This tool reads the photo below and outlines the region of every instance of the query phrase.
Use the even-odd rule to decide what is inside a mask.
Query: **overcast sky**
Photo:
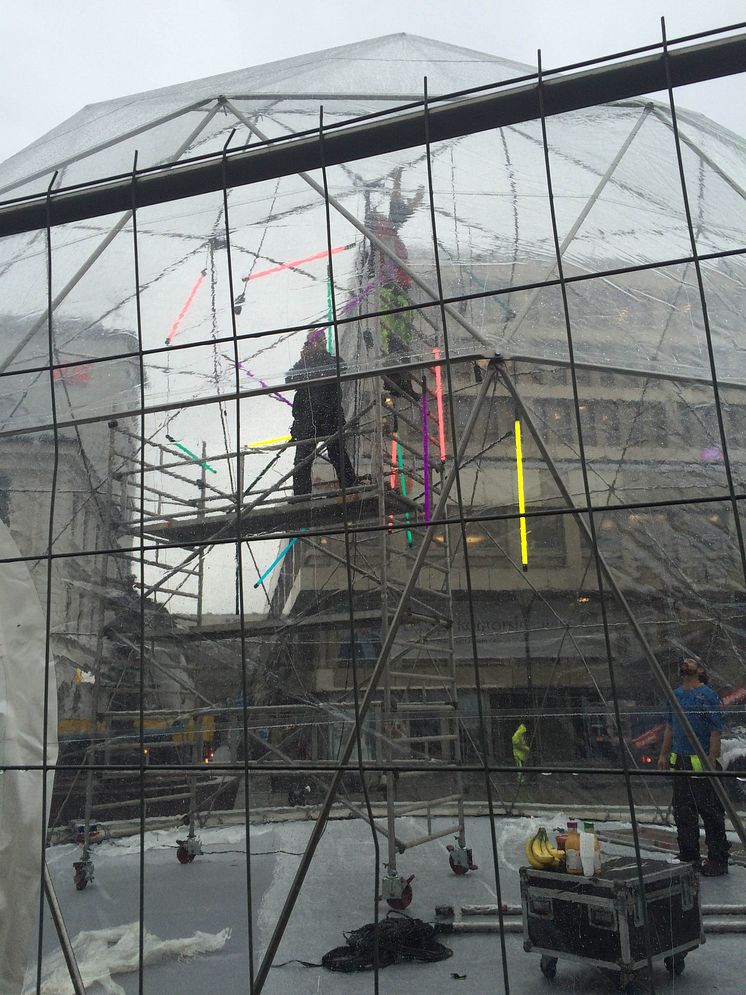
[[[665,15],[669,38],[746,20],[745,0],[541,0],[376,0],[364,3],[337,0],[65,0],[0,0],[0,161],[12,155],[87,104],[402,30],[533,64],[539,47],[547,68],[654,42],[660,38],[660,16]],[[705,112],[740,133],[746,135],[746,102],[742,78],[699,88],[682,96],[682,103]]]

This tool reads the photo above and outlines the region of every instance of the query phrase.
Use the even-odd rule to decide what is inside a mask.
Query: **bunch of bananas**
[[[540,827],[536,834],[525,842],[525,856],[533,868],[547,870],[559,867],[565,856],[564,852],[551,846],[548,835],[544,827]]]

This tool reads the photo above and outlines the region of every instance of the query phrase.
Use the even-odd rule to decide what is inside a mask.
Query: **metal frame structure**
[[[126,520],[134,541],[123,551],[108,533],[97,553],[103,560],[102,588],[107,584],[109,555],[129,554],[140,567],[140,747],[144,742],[144,602],[154,595],[194,599],[198,629],[204,616],[205,556],[214,544],[235,544],[238,554],[238,594],[242,668],[244,745],[250,740],[242,554],[245,540],[265,533],[288,538],[345,566],[352,649],[354,724],[329,772],[326,794],[282,910],[255,974],[253,958],[249,969],[251,992],[261,992],[346,773],[355,768],[361,774],[365,806],[344,802],[389,841],[383,895],[400,902],[407,884],[397,867],[397,857],[412,846],[455,833],[460,850],[466,848],[460,744],[451,572],[455,550],[460,548],[471,605],[470,566],[462,476],[476,427],[497,383],[505,390],[552,478],[565,506],[550,511],[572,518],[588,548],[600,596],[611,689],[619,733],[619,752],[640,862],[630,767],[621,734],[617,674],[603,595],[609,592],[632,630],[645,661],[690,739],[741,841],[746,844],[744,825],[672,692],[658,658],[616,576],[599,547],[595,508],[587,473],[580,408],[573,334],[562,255],[649,115],[661,112],[646,106],[563,241],[552,213],[555,259],[511,326],[515,336],[541,287],[553,283],[562,294],[584,501],[575,499],[510,368],[513,361],[547,362],[538,358],[500,354],[446,293],[440,268],[431,172],[429,178],[437,283],[434,287],[329,192],[325,170],[331,165],[424,143],[429,168],[433,141],[528,120],[541,121],[550,207],[554,207],[545,120],[551,114],[668,88],[671,129],[681,164],[673,87],[743,71],[746,37],[739,35],[671,51],[665,41],[653,55],[583,72],[546,75],[492,92],[457,96],[433,107],[426,94],[421,105],[338,128],[321,124],[315,133],[273,142],[227,96],[218,99],[176,154],[177,161],[217,109],[225,109],[258,140],[260,146],[141,172],[78,190],[49,190],[46,197],[0,206],[0,236],[52,227],[118,210],[126,212],[62,291],[49,302],[49,313],[4,357],[0,374],[6,374],[14,360],[88,270],[142,207],[222,189],[230,260],[227,188],[295,173],[322,198],[326,210],[334,355],[340,357],[340,331],[346,323],[335,305],[330,216],[334,211],[385,257],[406,272],[425,300],[421,313],[436,315],[444,336],[444,357],[398,364],[419,379],[426,399],[428,369],[442,369],[449,397],[455,396],[455,371],[476,357],[487,359],[464,426],[459,428],[451,405],[449,431],[453,452],[450,467],[431,466],[425,455],[420,483],[432,489],[433,507],[425,517],[420,502],[386,489],[389,417],[383,396],[387,365],[347,376],[337,360],[336,380],[364,382],[366,395],[340,436],[353,431],[367,441],[372,483],[361,490],[359,507],[347,491],[321,502],[270,501],[291,473],[255,492],[247,485],[238,412],[235,450],[184,457],[179,449],[145,438],[145,393],[138,404],[139,432],[113,424],[106,503],[112,509],[114,477],[135,479],[139,494]],[[405,736],[402,742],[442,741],[454,744],[444,768],[456,772],[457,791],[434,801],[456,801],[457,824],[406,842],[397,836],[394,779],[396,768],[423,771],[418,762],[397,763],[387,731],[397,717],[425,710],[442,710],[448,730],[431,736]],[[696,240],[683,167],[680,171],[691,242],[690,262],[696,273],[705,323],[719,434],[745,581],[746,559],[740,519],[741,496],[732,477],[718,390],[724,384],[716,370]],[[362,677],[355,651],[355,573],[380,585],[381,650],[370,673]],[[374,820],[365,780],[372,769],[383,771],[386,782],[386,829]],[[430,547],[442,537],[442,609],[432,608],[433,586],[423,582],[423,571],[436,569]],[[480,697],[480,763],[471,767],[482,772],[490,817],[494,815],[493,786]],[[208,483],[207,466],[217,460],[235,461],[236,475],[231,494]],[[145,483],[149,472],[198,487],[197,497],[186,505],[180,495]],[[88,861],[95,751],[87,768],[84,861]],[[449,325],[472,337],[475,356],[451,355]],[[370,714],[382,748],[371,764],[364,756],[363,737]],[[236,366],[235,391],[220,396],[221,401],[269,395],[271,387],[242,387]],[[249,861],[250,772],[260,769],[244,749],[243,772]],[[413,620],[438,634],[438,646],[424,638],[406,639],[401,627]],[[374,567],[358,566],[354,548],[364,539],[379,550]],[[397,555],[408,559],[407,574],[393,583],[392,535],[400,545]],[[407,700],[407,694],[429,684],[442,685],[442,699]],[[189,840],[195,840],[197,757],[191,775]],[[476,689],[480,690],[480,663],[472,616],[471,656]],[[499,910],[501,888],[493,817],[492,854]],[[395,402],[399,425],[416,425],[404,401]],[[190,550],[177,564],[162,560],[161,551]],[[200,466],[198,482],[179,474],[180,466]],[[101,675],[103,616],[94,674]],[[499,912],[505,991],[510,988]],[[721,169],[720,176],[742,198],[746,193]],[[83,989],[71,955],[67,960],[78,992]],[[100,709],[97,687],[92,706],[92,730]],[[55,916],[67,955],[69,947],[57,908]],[[293,447],[292,443],[265,447],[272,455]],[[396,695],[396,680],[405,677],[412,684]],[[65,361],[50,351],[50,364],[64,369]],[[693,381],[688,375],[662,374],[662,379]],[[333,540],[325,550],[314,540],[321,534]],[[287,759],[282,748],[273,743],[271,756]],[[115,440],[122,438],[131,451],[117,452]],[[114,457],[133,464],[115,472]],[[410,527],[414,537],[410,550],[402,547]],[[321,168],[321,184],[305,171]],[[310,515],[311,526],[297,527],[303,515]],[[160,576],[145,581],[145,566]],[[141,802],[144,798],[144,772],[140,766]],[[163,510],[180,501],[184,511]],[[231,340],[238,358],[235,321]],[[398,670],[399,658],[413,669]],[[319,453],[330,440],[319,438]]]

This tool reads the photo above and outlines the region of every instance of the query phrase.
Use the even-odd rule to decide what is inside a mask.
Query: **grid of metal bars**
[[[516,523],[517,513],[474,515],[463,493],[462,470],[478,418],[496,382],[504,388],[545,463],[564,502],[563,506],[525,512],[529,521],[547,516],[567,517],[574,521],[590,552],[596,577],[610,685],[618,735],[619,767],[596,768],[620,776],[624,780],[638,866],[642,859],[632,781],[645,773],[631,768],[622,732],[617,666],[608,617],[606,592],[610,592],[634,632],[640,650],[680,722],[689,731],[693,743],[697,742],[675,696],[671,693],[665,673],[612,568],[605,559],[597,533],[598,508],[594,504],[584,444],[578,372],[594,365],[575,361],[571,308],[568,301],[568,287],[574,282],[600,277],[598,272],[588,276],[566,276],[563,267],[563,251],[554,206],[551,157],[546,127],[546,98],[549,86],[540,68],[519,120],[540,120],[557,277],[494,291],[449,296],[442,274],[432,174],[431,123],[433,114],[425,85],[424,100],[407,121],[401,145],[392,144],[389,148],[404,148],[424,140],[436,282],[433,287],[411,267],[409,274],[430,301],[411,309],[417,312],[434,309],[442,330],[443,359],[441,364],[448,398],[456,398],[459,388],[454,375],[465,366],[465,352],[452,352],[450,335],[454,325],[474,338],[474,353],[466,355],[466,362],[487,355],[488,361],[464,427],[458,426],[454,404],[449,405],[449,429],[453,460],[429,522],[414,525],[422,538],[411,571],[372,672],[363,680],[357,659],[355,585],[353,569],[356,535],[379,533],[385,536],[390,527],[386,521],[353,527],[344,515],[340,527],[325,527],[324,536],[339,536],[344,544],[354,723],[335,762],[293,762],[294,771],[321,771],[332,775],[290,890],[265,951],[257,958],[253,930],[250,820],[252,813],[252,776],[261,767],[244,748],[241,766],[224,765],[223,770],[240,773],[243,784],[245,816],[248,962],[247,967],[249,990],[258,993],[262,991],[318,844],[324,831],[344,775],[352,770],[359,774],[365,808],[370,824],[376,820],[366,781],[373,771],[392,769],[385,763],[367,760],[364,754],[364,722],[375,692],[377,681],[385,671],[409,597],[427,556],[429,547],[440,529],[452,527],[459,533],[465,579],[466,603],[469,615],[470,651],[477,705],[478,735],[478,762],[442,763],[440,770],[482,774],[491,832],[491,855],[498,906],[502,906],[501,871],[495,827],[496,811],[492,773],[511,771],[510,765],[490,763],[489,732],[481,684],[481,665],[472,585],[468,530],[471,525],[504,520]],[[47,361],[24,371],[50,380],[50,423],[42,427],[53,432],[51,495],[46,553],[43,558],[46,566],[46,625],[47,667],[51,651],[51,632],[54,560],[70,555],[103,556],[121,554],[122,547],[104,542],[103,547],[69,554],[53,551],[58,525],[55,503],[60,456],[60,433],[65,429],[98,422],[97,416],[58,418],[57,401],[52,372],[77,365],[73,360],[66,362],[57,350],[54,334],[55,312],[65,295],[53,296],[54,253],[52,232],[61,219],[95,217],[90,206],[100,197],[99,203],[122,206],[116,198],[128,198],[128,212],[85,266],[89,267],[116,234],[123,232],[132,236],[132,259],[135,302],[137,346],[133,351],[91,359],[92,364],[120,359],[134,359],[139,366],[139,399],[136,407],[107,413],[106,418],[138,418],[136,465],[139,515],[135,519],[137,530],[136,541],[126,548],[139,567],[139,603],[136,656],[138,677],[139,716],[137,734],[141,759],[139,765],[100,765],[92,761],[74,765],[77,771],[120,768],[138,773],[140,854],[139,869],[139,992],[145,991],[144,959],[146,882],[145,846],[146,818],[146,770],[142,756],[148,742],[146,731],[146,591],[156,589],[146,579],[146,557],[157,549],[182,549],[184,542],[151,544],[145,536],[147,416],[184,408],[184,400],[153,404],[146,395],[146,358],[193,346],[176,344],[167,349],[148,349],[143,340],[140,293],[141,285],[138,233],[138,217],[143,203],[158,203],[180,196],[176,170],[168,168],[160,187],[150,183],[150,176],[138,173],[136,156],[129,180],[106,184],[75,196],[55,191],[56,172],[42,201],[43,225],[39,225],[39,211],[34,203],[0,209],[0,234],[43,228],[46,233],[47,287],[46,321],[48,344]],[[549,286],[558,288],[562,299],[575,426],[583,485],[583,500],[579,503],[570,492],[516,379],[512,364],[528,360],[539,363],[541,358],[495,355],[488,339],[456,308],[458,304],[511,292],[537,290]],[[746,582],[746,555],[740,518],[740,494],[731,466],[729,445],[718,386],[731,383],[720,378],[708,319],[707,294],[700,267],[702,261],[743,254],[744,248],[700,254],[689,202],[674,100],[674,85],[683,81],[673,77],[671,68],[688,57],[670,53],[665,36],[651,60],[664,75],[670,103],[671,126],[674,138],[691,247],[690,256],[606,271],[604,275],[616,275],[681,263],[694,265],[707,345],[710,376],[700,381],[713,389],[719,442],[727,483],[727,493],[717,497],[668,499],[664,501],[624,502],[614,505],[615,510],[696,505],[700,502],[727,500],[732,511],[744,582]],[[272,156],[272,143],[235,107],[234,114],[266,147],[266,177],[298,172],[323,198],[325,210],[326,248],[329,256],[330,288],[336,379],[339,384],[353,384],[365,378],[377,381],[382,370],[344,372],[341,362],[342,348],[340,333],[358,319],[338,315],[333,255],[332,216],[336,210],[381,252],[391,255],[391,249],[362,224],[331,194],[327,175],[330,138],[322,116],[315,134],[304,137],[305,147],[313,153],[301,152],[298,146]],[[243,742],[247,744],[250,738],[250,680],[243,555],[245,478],[244,463],[240,456],[245,435],[240,403],[235,403],[234,432],[236,462],[234,511],[230,529],[219,530],[206,539],[189,540],[199,557],[205,549],[222,545],[235,548],[237,563],[237,613],[240,656],[241,711]],[[218,189],[222,197],[222,212],[230,300],[236,299],[231,237],[229,190],[236,185],[266,178],[264,173],[253,171],[253,165],[242,173],[236,165],[241,157],[231,154],[232,133],[217,161],[190,167],[190,193]],[[220,403],[244,401],[269,396],[277,387],[246,387],[240,375],[240,343],[300,330],[313,330],[319,323],[240,335],[236,326],[235,309],[231,308],[232,327],[230,336],[205,339],[203,345],[232,344],[234,366],[234,388],[229,392],[188,402],[196,407],[218,399]],[[724,45],[736,55],[743,52],[744,40],[736,37],[721,44],[708,42],[685,64],[702,67],[692,70],[698,79],[714,78],[731,71],[740,63],[723,60]],[[710,777],[740,839],[746,846],[746,834],[731,798],[723,787],[723,777],[716,777],[703,750],[696,748],[705,769],[702,776]],[[42,955],[45,890],[50,895],[49,882],[44,880],[45,864],[43,852],[40,856],[41,878],[36,985],[40,989],[42,978]],[[47,684],[44,702],[44,755],[41,765],[8,765],[3,770],[39,769],[43,772],[65,768],[64,764],[49,764],[46,757],[48,700],[51,690]],[[387,129],[397,132],[397,114],[390,121],[380,115],[363,126],[373,141],[386,139]],[[371,830],[375,851],[375,892],[371,905],[373,919],[378,922],[378,888],[381,875],[381,857],[377,834]],[[502,981],[506,993],[511,991],[503,916],[499,910]],[[465,96],[459,126],[469,132],[469,107],[480,113],[479,96]],[[538,772],[584,773],[583,766],[542,764]],[[610,69],[595,69],[594,80],[604,77],[625,81],[624,65]],[[432,368],[432,360],[401,362],[396,369],[418,371]],[[311,154],[311,163],[321,168],[321,184],[300,171]],[[271,539],[298,539],[300,532],[280,527],[272,531]],[[15,346],[3,362],[2,376],[10,375],[8,368],[24,346]],[[663,379],[694,382],[697,378],[675,372],[661,375]],[[42,836],[46,839],[47,786],[44,778]],[[262,770],[287,770],[286,763],[262,762]],[[341,140],[335,163],[352,157],[345,151],[348,147]],[[370,321],[392,314],[391,310],[369,311],[366,316]],[[421,770],[421,764],[397,763],[397,770]],[[342,504],[346,509],[351,499],[342,483]],[[15,561],[36,562],[40,556],[18,556]],[[373,987],[378,992],[379,966],[375,963]],[[179,764],[179,770],[200,770],[199,765]],[[141,192],[152,188],[161,191],[141,199]],[[24,434],[15,429],[0,433],[0,437]],[[71,974],[75,972],[74,957],[69,958]],[[221,177],[219,187],[214,187],[214,175]],[[251,162],[251,151],[242,157],[245,162]],[[71,208],[59,206],[75,202],[79,206]],[[281,165],[282,154],[288,157],[286,166]],[[452,490],[457,498],[448,504]],[[79,977],[73,983],[82,991]],[[40,432],[37,424],[27,431]],[[534,97],[537,113],[532,113]],[[497,126],[492,118],[488,127]],[[408,268],[400,259],[396,264]],[[742,387],[737,379],[732,385]],[[634,139],[634,130],[627,141]],[[556,96],[553,113],[557,111]]]

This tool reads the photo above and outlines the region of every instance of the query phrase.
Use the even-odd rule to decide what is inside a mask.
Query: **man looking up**
[[[677,829],[680,860],[700,865],[699,816],[703,820],[709,857],[701,865],[702,875],[711,876],[727,875],[729,846],[725,833],[724,810],[709,777],[673,777],[673,813]],[[707,676],[701,662],[692,655],[687,654],[681,659],[679,669],[681,684],[674,692],[694,732],[714,769],[719,768],[722,719],[720,698],[707,684]],[[659,769],[702,771],[703,766],[679,720],[673,713],[669,703],[662,747],[658,762]]]

